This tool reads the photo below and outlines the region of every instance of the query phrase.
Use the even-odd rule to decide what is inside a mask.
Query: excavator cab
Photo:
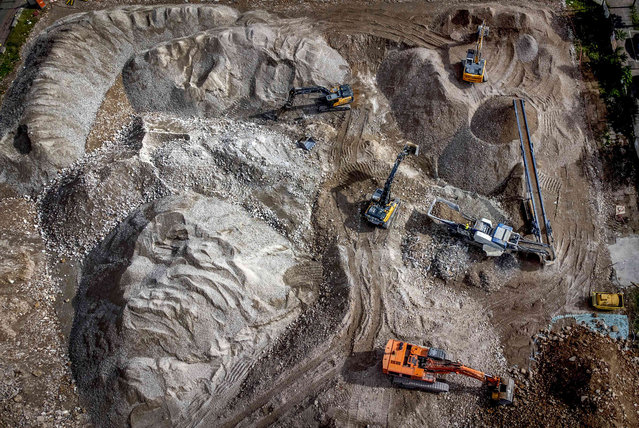
[[[376,189],[372,196],[368,207],[364,215],[367,220],[374,225],[379,226],[385,229],[389,228],[397,214],[401,201],[391,197],[391,186],[398,168],[403,159],[408,155],[418,155],[420,147],[412,143],[407,143],[397,157],[395,164],[387,180],[383,189]]]
[[[353,91],[350,85],[346,84],[331,89],[331,93],[326,96],[325,100],[326,104],[329,108],[333,108],[346,105],[352,103],[354,98]]]

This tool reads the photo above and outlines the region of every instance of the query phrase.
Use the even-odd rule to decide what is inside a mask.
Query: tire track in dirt
[[[430,30],[425,24],[413,22],[414,16],[400,13],[391,15],[378,9],[367,8],[366,14],[362,14],[361,8],[345,7],[338,13],[323,17],[321,25],[329,31],[350,34],[364,34],[386,38],[390,40],[418,47],[427,47],[433,49],[444,49],[459,43]]]
[[[309,358],[286,373],[283,378],[273,383],[277,386],[266,391],[242,409],[218,425],[225,427],[233,427],[269,403],[273,404],[273,397],[278,396],[283,398],[277,402],[282,404],[272,409],[268,415],[257,419],[252,425],[258,427],[270,425],[305,398],[316,393],[342,369],[346,357],[354,349],[371,349],[375,338],[381,327],[381,294],[378,283],[371,283],[368,278],[376,276],[367,272],[367,266],[375,267],[378,273],[380,268],[371,249],[371,244],[368,239],[362,241],[359,230],[371,227],[360,222],[357,226],[359,231],[351,232],[345,227],[340,244],[345,252],[341,259],[348,262],[346,268],[351,284],[349,309],[332,339],[326,346],[313,351],[314,357]],[[367,125],[369,109],[348,110],[346,119],[342,124],[338,136],[329,153],[336,170],[323,186],[324,190],[333,193],[336,187],[348,188],[354,184],[378,176],[377,164],[372,162],[357,162],[359,153],[364,145],[362,137]],[[342,207],[338,198],[334,194],[331,198],[334,206],[329,208],[329,217],[334,217],[338,224],[346,224],[351,214],[350,207]],[[197,420],[206,420],[213,412],[209,412]],[[295,393],[290,391],[304,391],[304,394]],[[379,231],[375,230],[373,234],[374,238]],[[209,407],[204,405],[199,408]]]

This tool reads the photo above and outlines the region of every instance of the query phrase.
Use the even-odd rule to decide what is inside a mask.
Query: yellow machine
[[[315,101],[320,112],[335,111],[345,111],[351,108],[349,104],[353,103],[354,99],[354,93],[350,85],[344,84],[329,89],[322,86],[317,86],[297,88],[290,89],[286,103],[277,111],[267,114],[266,117],[273,120],[277,120],[280,115],[286,111],[292,108],[294,101],[298,95],[302,95],[316,93],[323,95],[315,100]]]
[[[409,155],[418,155],[419,151],[419,147],[412,143],[407,143],[399,154],[383,189],[377,189],[373,194],[370,202],[364,216],[371,224],[387,229],[389,228],[397,214],[401,201],[391,197],[391,186],[400,164],[405,157]]]
[[[485,72],[486,66],[486,60],[481,57],[481,52],[484,36],[488,36],[489,28],[485,24],[485,20],[478,28],[478,36],[475,49],[469,49],[467,52],[467,57],[462,60],[463,72],[462,80],[472,83],[478,83],[485,82],[487,79]]]
[[[614,293],[592,292],[591,295],[591,302],[593,307],[597,309],[604,310],[616,310],[625,308],[624,301],[624,295],[621,293]]]

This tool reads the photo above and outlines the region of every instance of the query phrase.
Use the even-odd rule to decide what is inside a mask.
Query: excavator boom
[[[417,155],[419,152],[419,147],[412,143],[407,143],[397,157],[394,165],[387,179],[383,189],[376,189],[372,197],[364,216],[370,223],[384,228],[388,228],[397,214],[397,210],[400,204],[399,199],[393,200],[391,197],[391,187],[400,164],[407,155]]]
[[[447,385],[442,387],[443,382],[438,380],[438,375],[454,373],[474,378],[489,385],[491,389],[491,399],[498,404],[511,404],[514,396],[514,383],[512,379],[496,377],[463,365],[459,362],[447,359],[445,351],[439,349],[423,347],[391,339],[387,342],[382,367],[383,373],[394,376],[394,383],[410,388],[421,389],[434,392],[444,392],[448,391]]]

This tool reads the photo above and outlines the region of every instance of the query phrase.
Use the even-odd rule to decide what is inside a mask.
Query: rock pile
[[[309,292],[301,283],[296,290],[284,282],[286,271],[296,265],[296,254],[291,243],[259,221],[248,216],[235,206],[221,200],[188,194],[168,198],[143,206],[117,227],[103,243],[92,251],[87,258],[76,300],[76,312],[70,349],[76,378],[84,396],[89,399],[93,416],[114,425],[169,421],[173,424],[195,417],[194,413],[206,400],[208,410],[222,406],[235,393],[259,353],[299,314],[300,297]]]

